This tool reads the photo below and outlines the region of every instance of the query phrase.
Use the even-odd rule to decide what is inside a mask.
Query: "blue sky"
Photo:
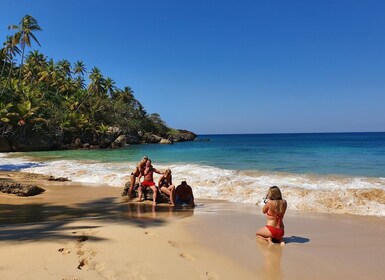
[[[88,70],[95,66],[100,68],[105,77],[111,77],[119,87],[130,86],[148,113],[159,113],[162,119],[171,127],[191,130],[199,134],[234,133],[338,132],[353,131],[385,131],[385,0],[314,0],[278,1],[256,0],[196,0],[192,1],[176,0],[145,0],[141,1],[121,0],[73,0],[59,1],[37,0],[0,0],[0,39],[4,42],[8,25],[17,24],[24,15],[29,14],[36,18],[44,31],[35,33],[43,47],[34,44],[33,49],[37,49],[54,60],[84,61]]]

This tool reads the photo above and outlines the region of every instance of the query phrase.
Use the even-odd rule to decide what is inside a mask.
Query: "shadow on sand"
[[[289,237],[284,237],[283,239],[286,244],[293,243],[306,243],[310,242],[310,239],[302,237],[296,236],[293,236]]]
[[[5,204],[0,204],[0,241],[23,241],[36,240],[55,239],[59,238],[66,239],[74,238],[69,232],[81,229],[88,229],[97,228],[97,226],[91,227],[82,227],[72,228],[66,224],[80,219],[91,220],[98,220],[107,221],[111,223],[128,224],[144,228],[146,227],[161,226],[165,225],[169,217],[177,217],[181,218],[193,215],[193,209],[186,210],[180,209],[175,209],[167,205],[154,207],[145,203],[129,203],[126,201],[119,201],[114,197],[108,197],[84,203],[77,204],[72,206],[60,205],[53,205],[42,203],[35,203],[19,205]],[[101,240],[95,237],[94,240]]]

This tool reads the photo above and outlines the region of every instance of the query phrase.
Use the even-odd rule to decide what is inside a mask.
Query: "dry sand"
[[[260,213],[260,207],[253,205],[237,205],[222,201],[209,201],[197,200],[197,208],[175,210],[167,205],[152,207],[151,202],[131,203],[120,196],[122,188],[102,186],[86,186],[65,182],[49,182],[43,177],[20,173],[2,172],[0,178],[22,182],[35,182],[46,189],[44,193],[33,197],[23,198],[0,193],[0,279],[183,279],[187,280],[198,279],[383,279],[385,247],[385,218],[308,213],[289,210],[285,218],[287,246],[270,245],[256,240],[255,231],[265,223],[265,218]]]

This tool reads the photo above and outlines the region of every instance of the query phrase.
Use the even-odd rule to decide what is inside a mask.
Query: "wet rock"
[[[4,193],[13,194],[17,195],[18,196],[32,196],[37,195],[45,191],[44,189],[35,185],[22,184],[13,182],[0,182],[0,191]]]

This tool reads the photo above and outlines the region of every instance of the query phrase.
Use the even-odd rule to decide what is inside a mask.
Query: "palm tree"
[[[7,36],[7,38],[3,45],[4,46],[0,51],[1,58],[4,59],[2,69],[0,75],[1,76],[2,76],[5,69],[6,64],[11,62],[16,54],[20,54],[21,53],[20,49],[12,42],[14,41],[13,36]]]
[[[89,77],[91,81],[89,85],[88,84],[87,94],[80,103],[76,110],[75,109],[75,114],[79,110],[84,101],[92,94],[96,96],[101,96],[101,95],[104,91],[104,87],[105,81],[103,77],[99,68],[95,67],[93,69],[92,67]]]
[[[86,69],[84,64],[83,61],[78,60],[78,61],[74,63],[73,68],[73,73],[77,75],[75,79],[75,83],[79,89],[84,89],[85,87],[85,81],[83,77],[86,72]]]
[[[26,59],[25,68],[23,73],[25,77],[23,77],[25,81],[29,81],[30,85],[35,79],[39,79],[40,73],[43,72],[47,65],[46,57],[43,54],[36,50],[35,50],[31,52],[30,52]]]
[[[110,78],[106,78],[104,82],[105,89],[109,95],[110,96],[112,96],[113,95],[115,90],[116,90],[115,82],[114,80]]]
[[[7,79],[1,92],[1,95],[3,95],[5,90],[9,83],[14,65],[13,58],[16,54],[20,54],[21,52],[19,48],[14,44],[14,40],[13,36],[7,36],[7,40],[4,44],[4,46],[1,50],[1,56],[4,57],[4,60],[1,73],[0,76],[2,76],[4,72],[6,64],[8,63],[9,65],[9,70]]]
[[[61,60],[57,63],[60,73],[61,71],[62,76],[69,77],[71,77],[71,73],[72,73],[71,69],[71,65],[69,61],[64,59],[62,60]]]
[[[39,42],[33,33],[35,31],[40,31],[42,30],[40,26],[38,24],[37,20],[30,15],[25,15],[21,20],[19,25],[11,25],[7,28],[9,29],[16,30],[16,32],[13,37],[13,43],[16,44],[20,44],[22,52],[21,58],[20,77],[21,79],[22,67],[24,60],[25,48],[26,44],[29,48],[31,45],[31,39],[36,42],[39,46],[41,46]]]
[[[13,104],[11,103],[7,103],[7,104],[0,102],[0,121],[4,123],[8,123],[10,121],[8,117],[9,111],[9,109],[13,107]]]
[[[99,68],[96,67],[92,68],[90,75],[89,76],[89,77],[91,81],[88,87],[89,94],[90,93],[91,93],[95,95],[99,95],[100,96],[104,91],[104,87],[105,81],[103,77]]]
[[[86,69],[84,64],[83,61],[76,61],[78,62],[74,63],[73,70],[74,73],[80,76],[83,76],[85,72],[86,74]]]

